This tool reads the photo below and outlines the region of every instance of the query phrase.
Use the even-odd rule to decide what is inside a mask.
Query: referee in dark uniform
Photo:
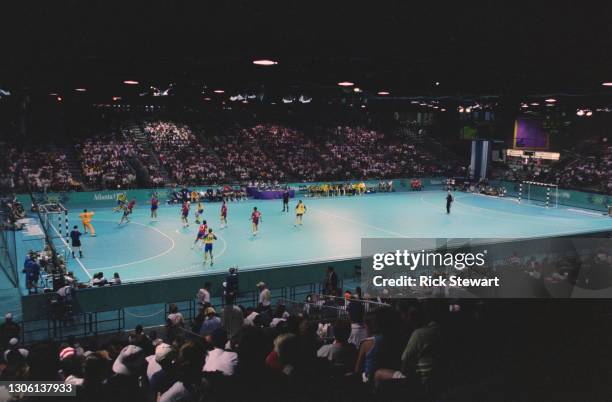
[[[290,194],[288,189],[286,188],[284,192],[283,193],[283,212],[289,212],[289,202]]]
[[[446,206],[447,214],[450,214],[451,208],[451,204],[452,204],[454,200],[450,190],[449,189],[446,199]]]

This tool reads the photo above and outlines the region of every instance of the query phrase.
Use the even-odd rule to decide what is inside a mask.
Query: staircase
[[[156,166],[165,183],[167,184],[173,182],[168,172],[162,164],[158,156],[152,147],[150,143],[142,129],[141,125],[134,123],[127,125],[123,127],[123,131],[131,135],[131,140],[136,144],[141,145],[148,155],[149,161]]]
[[[73,179],[81,184],[81,189],[85,191],[90,189],[85,185],[80,163],[77,153],[74,147],[70,146],[65,146],[59,147],[53,144],[49,146],[49,150],[59,152],[65,154],[66,158],[65,160],[68,167],[70,173]]]

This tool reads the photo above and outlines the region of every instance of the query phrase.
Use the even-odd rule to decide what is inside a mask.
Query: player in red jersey
[[[151,198],[151,216],[150,214],[151,219],[157,219],[157,210],[159,205],[159,201],[156,193],[153,193],[152,197]]]
[[[258,232],[258,226],[261,220],[262,213],[257,210],[257,207],[254,207],[253,210],[251,217],[252,225],[253,236],[256,236]]]
[[[125,208],[123,214],[123,215],[119,223],[120,226],[123,222],[129,223],[130,222],[129,217],[132,213],[137,200],[133,199],[132,199]]]
[[[222,203],[221,210],[221,219],[220,217],[221,223],[221,228],[227,227],[227,214],[228,210],[226,202],[225,203],[225,199]]]
[[[187,201],[182,204],[181,222],[182,220],[183,226],[184,227],[188,227],[189,225],[188,220],[190,208],[190,204],[189,201]]]
[[[208,228],[206,219],[205,221],[204,219],[201,225],[199,226],[195,241],[191,247],[193,249],[199,241],[202,241],[208,233]]]

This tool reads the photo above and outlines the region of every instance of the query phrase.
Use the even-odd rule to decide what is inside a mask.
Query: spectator
[[[351,331],[350,322],[339,320],[334,323],[333,330],[334,339],[333,343],[321,346],[317,352],[317,356],[331,361],[334,367],[342,373],[347,373],[352,371],[355,365],[357,354],[357,350],[354,344],[348,342]]]
[[[264,282],[259,281],[256,286],[259,291],[258,303],[258,307],[260,311],[266,311],[270,309],[271,305],[271,293]]]
[[[19,337],[21,330],[20,325],[15,322],[11,313],[6,313],[4,318],[4,322],[0,326],[0,347],[4,350],[8,345],[10,339]]]
[[[218,371],[228,376],[234,375],[233,374],[238,361],[238,355],[234,352],[225,350],[225,347],[228,340],[226,331],[220,328],[213,331],[210,337],[213,349],[208,352],[203,369],[204,372],[214,372]]]

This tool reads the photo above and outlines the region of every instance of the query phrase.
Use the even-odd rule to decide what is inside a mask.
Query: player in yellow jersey
[[[213,253],[212,255],[213,245],[214,241],[218,239],[217,238],[213,233],[213,229],[211,228],[209,229],[208,230],[208,234],[204,237],[203,241],[205,246],[204,247],[204,264],[208,263],[207,262],[208,257],[210,254],[210,258],[211,262],[210,264],[212,267],[213,263]]]
[[[127,194],[125,193],[120,193],[117,197],[117,205],[114,209],[113,207],[113,212],[117,212],[124,209],[127,202]]]
[[[95,231],[93,226],[91,223],[92,217],[94,216],[94,212],[93,211],[89,211],[85,208],[82,213],[79,214],[80,219],[81,217],[83,227],[84,229],[84,233],[87,233],[89,229],[89,231],[91,236],[95,236]]]
[[[306,211],[306,207],[302,200],[299,200],[297,205],[296,206],[295,211],[296,209],[296,220],[294,226],[301,225],[303,224],[302,220],[303,216]]]

